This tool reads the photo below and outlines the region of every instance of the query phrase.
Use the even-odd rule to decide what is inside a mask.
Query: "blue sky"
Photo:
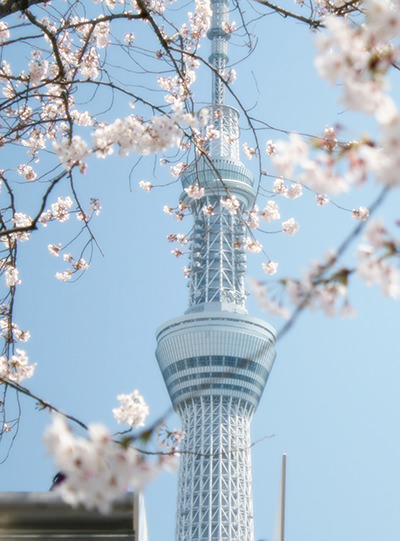
[[[330,319],[320,313],[304,313],[291,332],[277,344],[277,359],[252,426],[252,441],[263,439],[253,447],[254,494],[256,539],[272,539],[282,452],[288,455],[287,486],[287,541],[351,541],[355,539],[396,541],[400,538],[399,503],[399,383],[400,379],[398,302],[383,298],[378,290],[357,283],[349,295],[359,316],[351,320]],[[116,406],[116,395],[139,389],[150,406],[152,420],[169,410],[169,400],[154,356],[156,328],[168,319],[183,314],[187,303],[187,287],[180,268],[187,262],[173,257],[165,237],[169,232],[184,232],[190,228],[190,220],[182,227],[161,211],[164,204],[176,205],[180,192],[178,184],[146,194],[136,186],[141,179],[153,180],[153,158],[142,160],[132,174],[132,188],[128,177],[135,157],[93,162],[78,186],[82,197],[99,196],[104,209],[93,225],[96,237],[105,257],[95,250],[89,271],[76,283],[60,284],[53,275],[63,268],[63,262],[48,255],[47,244],[61,242],[66,233],[65,226],[55,224],[37,234],[21,248],[21,283],[17,306],[17,322],[33,334],[27,348],[31,360],[38,363],[37,372],[29,384],[32,391],[86,422],[103,421],[115,430],[111,409]],[[236,90],[248,107],[255,106],[254,114],[273,126],[287,130],[320,134],[326,124],[340,123],[350,127],[349,136],[355,137],[369,125],[360,116],[347,114],[336,101],[338,92],[317,77],[313,64],[313,36],[305,26],[273,14],[252,24],[259,40],[255,54],[237,66],[238,76]],[[320,257],[328,248],[337,246],[353,225],[350,215],[333,207],[317,208],[310,196],[301,201],[287,201],[284,211],[300,221],[301,231],[294,237],[273,234],[263,239],[271,258],[280,262],[280,275],[299,275],[310,259]],[[55,470],[41,443],[44,428],[51,422],[47,413],[35,410],[33,402],[21,397],[22,419],[11,453],[0,472],[1,490],[47,490]],[[173,539],[176,475],[165,473],[151,484],[145,492],[151,541]],[[347,208],[369,205],[376,186],[372,185],[339,200]],[[398,218],[398,194],[394,190],[384,207],[377,212],[392,225]],[[263,279],[260,257],[249,254],[248,275]],[[250,313],[270,321],[278,328],[282,323],[261,312],[251,295],[247,304]],[[196,84],[201,99],[208,100],[208,79]],[[262,141],[281,137],[271,130],[259,135]],[[166,170],[154,183],[170,181]],[[171,414],[167,422],[174,427],[179,421]],[[232,47],[233,58],[241,52]]]

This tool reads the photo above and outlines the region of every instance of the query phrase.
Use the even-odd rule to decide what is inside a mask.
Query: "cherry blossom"
[[[7,287],[14,287],[17,285],[21,284],[21,280],[19,278],[19,270],[11,266],[10,266],[6,269],[5,274],[5,282]]]
[[[188,194],[189,198],[190,197],[197,200],[203,198],[205,194],[205,189],[197,184],[193,184],[183,190]]]
[[[136,389],[131,394],[121,394],[116,397],[120,403],[120,407],[112,409],[114,416],[118,423],[126,424],[132,427],[139,428],[144,426],[146,419],[149,414],[149,409],[144,399]]]
[[[366,241],[358,246],[356,255],[357,259],[356,271],[358,276],[369,286],[374,285],[379,285],[384,295],[389,297],[396,298],[400,295],[400,274],[398,270],[392,263],[390,258],[398,253],[399,248],[395,240],[391,236],[384,225],[383,221],[370,221],[366,229],[363,240]]]
[[[37,177],[37,175],[32,166],[25,164],[24,164],[17,167],[17,170],[19,174],[24,176],[26,181],[30,182],[34,181]]]
[[[68,138],[63,138],[58,142],[53,142],[53,147],[61,162],[68,170],[88,156],[89,150],[87,143],[79,136],[77,135],[73,136],[72,140],[68,140]]]
[[[161,446],[171,451],[175,452],[179,447],[185,437],[185,432],[179,429],[173,428],[175,429],[170,430],[164,422],[157,430],[157,439]]]
[[[256,153],[255,149],[249,146],[248,143],[244,143],[243,146],[243,152],[245,156],[249,159],[252,159],[256,154]]]
[[[366,208],[361,206],[357,209],[353,209],[352,214],[353,219],[363,221],[367,220],[369,216],[369,210]]]
[[[259,253],[262,251],[262,247],[261,243],[256,240],[251,238],[247,238],[246,241],[245,245],[247,250],[252,253]]]
[[[257,205],[255,205],[253,209],[252,209],[248,212],[246,222],[250,230],[251,229],[257,229],[259,226],[259,209]]]
[[[157,472],[158,468],[149,464],[130,446],[124,446],[113,441],[110,433],[104,425],[98,424],[91,424],[88,429],[88,438],[75,436],[71,431],[63,418],[55,415],[53,419],[53,423],[46,431],[44,435],[44,442],[48,450],[53,456],[57,468],[65,474],[65,481],[55,489],[66,502],[73,506],[82,505],[89,509],[97,509],[103,513],[110,512],[113,501],[129,488],[141,490],[147,482],[153,478]]]
[[[139,187],[143,190],[147,192],[150,192],[153,187],[153,186],[150,181],[145,181],[141,180],[139,183]]]
[[[299,224],[296,222],[294,218],[289,218],[288,220],[282,223],[282,232],[288,235],[291,236],[298,232],[299,228]]]
[[[316,204],[321,207],[327,205],[325,204],[329,203],[329,198],[324,194],[317,194],[316,197]]]
[[[280,214],[278,205],[275,201],[271,200],[269,200],[264,208],[261,213],[261,218],[266,222],[268,222],[280,219]]]
[[[39,222],[44,226],[56,222],[79,228],[86,236],[78,251],[55,239],[47,246],[50,254],[61,257],[68,268],[55,274],[57,279],[66,283],[88,268],[87,246],[95,244],[88,222],[101,211],[101,203],[93,196],[87,209],[82,207],[79,198],[79,178],[90,169],[91,160],[115,154],[138,157],[161,153],[154,161],[170,165],[169,174],[178,180],[194,158],[210,156],[211,142],[229,146],[237,142],[237,134],[226,135],[220,128],[223,112],[217,111],[212,119],[194,115],[197,106],[194,88],[200,63],[201,41],[210,27],[211,6],[209,1],[196,0],[184,24],[165,13],[170,2],[162,0],[131,1],[129,11],[122,0],[95,0],[90,8],[80,2],[68,3],[69,14],[46,4],[46,17],[41,18],[39,7],[19,13],[10,26],[0,20],[0,42],[3,46],[0,74],[5,115],[1,124],[1,146],[12,145],[16,161],[0,174],[3,187],[2,238],[4,252],[1,263],[5,293],[1,304],[0,334],[9,352],[0,357],[0,377],[5,381],[18,383],[34,374],[25,351],[13,348],[16,342],[26,342],[31,334],[15,325],[12,309],[16,287],[21,283],[17,251],[20,242],[29,240]],[[324,206],[336,196],[370,181],[371,176],[392,189],[400,185],[400,114],[392,97],[389,70],[399,64],[400,9],[398,0],[364,0],[359,6],[344,0],[316,0],[317,13],[326,15],[316,40],[317,54],[315,63],[321,76],[340,90],[344,108],[368,114],[376,125],[377,138],[364,134],[359,141],[341,141],[341,127],[325,127],[319,137],[293,134],[266,142],[264,157],[257,140],[260,130],[245,110],[251,140],[243,145],[243,156],[260,160],[256,201],[245,211],[227,186],[219,204],[196,180],[186,186],[184,200],[204,215],[204,221],[221,211],[248,230],[249,237],[236,246],[257,254],[263,250],[259,237],[260,220],[267,223],[282,219],[277,196],[293,200],[310,190],[315,194],[317,206]],[[288,277],[277,281],[277,294],[271,284],[279,263],[271,260],[261,263],[268,283],[252,282],[262,307],[281,317],[291,316],[283,300],[288,298],[297,308],[322,309],[327,316],[354,314],[348,291],[350,279],[358,276],[368,285],[378,285],[384,294],[395,299],[400,293],[400,278],[396,263],[400,251],[397,239],[391,235],[383,222],[370,221],[357,225],[366,232],[352,263],[340,266],[334,255],[312,264],[299,279]],[[133,440],[112,441],[109,431],[102,425],[90,425],[88,438],[75,437],[63,420],[57,417],[44,438],[60,469],[67,473],[67,481],[60,490],[67,501],[108,511],[115,496],[128,487],[140,488],[161,469],[174,463],[174,457],[161,457],[151,464],[129,445]],[[145,48],[144,29],[151,33],[142,81],[120,82],[112,51],[117,47],[136,62],[136,54]],[[142,427],[149,410],[137,390],[129,395],[119,395],[120,407],[113,410],[117,421],[133,427]],[[33,191],[44,186],[37,209],[40,218],[28,216],[13,193],[13,185],[28,186]],[[159,431],[160,444],[175,452],[184,434],[164,428]],[[164,204],[163,211],[181,222],[193,209],[181,202],[176,208]],[[7,56],[13,44],[23,39],[28,49],[15,61]],[[300,228],[294,217],[282,223],[282,233],[293,236]],[[190,243],[189,235],[171,233],[167,239],[182,247]],[[355,220],[366,221],[370,213],[363,205],[352,211],[348,210]],[[235,69],[228,67],[221,75],[228,86],[236,79]],[[148,193],[153,189],[152,182],[141,180],[138,186]],[[118,114],[105,98],[104,88],[118,105]],[[223,22],[223,33],[235,32],[236,24]],[[185,254],[179,247],[171,252],[178,258]],[[183,274],[187,278],[193,271],[184,265]],[[264,159],[271,163],[271,175],[265,169]],[[116,21],[124,22],[122,35]],[[278,178],[269,185],[265,177]],[[357,7],[355,19],[348,14]],[[70,238],[79,239],[80,235],[72,233]],[[260,204],[264,196],[272,198]],[[282,207],[289,202],[279,199]],[[68,220],[73,213],[78,220]],[[241,107],[239,98],[234,106]]]
[[[237,199],[235,195],[231,196],[230,196],[225,199],[221,199],[220,203],[229,213],[233,215],[237,213],[240,208],[240,203],[238,199]]]
[[[270,261],[262,263],[262,267],[265,273],[269,275],[273,275],[277,273],[279,263],[271,260]]]
[[[49,244],[48,247],[48,249],[51,255],[53,255],[57,257],[60,255],[60,251],[62,247],[61,244],[53,245],[55,244]]]
[[[15,354],[9,359],[7,359],[3,356],[0,357],[0,378],[3,380],[19,383],[24,380],[32,377],[35,369],[35,365],[29,365],[28,358],[25,351],[17,348]]]
[[[9,29],[8,28],[8,24],[5,22],[1,21],[0,24],[0,43],[2,43],[8,39],[9,39],[10,35]]]

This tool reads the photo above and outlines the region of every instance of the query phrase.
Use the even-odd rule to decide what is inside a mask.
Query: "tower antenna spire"
[[[156,356],[174,408],[180,418],[185,436],[180,462],[177,503],[176,541],[254,541],[252,490],[250,423],[266,384],[275,356],[275,330],[262,320],[248,315],[245,305],[246,229],[241,213],[250,209],[254,203],[253,177],[240,161],[239,146],[239,115],[237,110],[225,103],[225,85],[223,81],[228,61],[229,0],[211,0],[213,15],[208,36],[211,42],[210,62],[213,67],[212,102],[198,113],[207,121],[203,129],[205,150],[181,176],[183,190],[182,203],[190,207],[194,222],[191,244],[191,256],[189,278],[189,306],[185,315],[168,321],[158,329]],[[201,188],[201,197],[192,196],[193,187]],[[207,138],[210,127],[219,137]]]
[[[212,73],[212,97],[211,102],[216,105],[225,105],[225,85],[223,80],[228,62],[228,42],[230,35],[227,31],[229,20],[229,4],[228,0],[212,0],[211,3],[213,15],[212,16],[210,28],[207,35],[211,42],[211,53],[208,60],[214,69]]]

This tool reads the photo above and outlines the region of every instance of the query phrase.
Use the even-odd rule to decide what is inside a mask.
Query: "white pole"
[[[284,541],[285,533],[285,510],[286,488],[286,454],[282,454],[282,461],[281,480],[279,489],[279,493],[277,505],[277,509],[274,532],[273,541]]]
[[[282,485],[281,494],[281,534],[280,541],[284,541],[285,533],[285,510],[286,488],[286,457],[287,457],[286,453],[282,455],[282,472],[281,487]]]

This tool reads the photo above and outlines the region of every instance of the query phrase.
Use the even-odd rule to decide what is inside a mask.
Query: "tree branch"
[[[307,24],[312,28],[316,29],[317,28],[323,28],[324,26],[321,20],[305,17],[285,9],[267,0],[253,0],[256,2],[270,8],[271,9],[279,14],[285,18],[289,17],[300,21]]]
[[[23,11],[27,9],[31,6],[37,4],[47,4],[46,0],[7,0],[0,3],[0,19],[1,19],[11,14],[15,13],[19,11]]]

